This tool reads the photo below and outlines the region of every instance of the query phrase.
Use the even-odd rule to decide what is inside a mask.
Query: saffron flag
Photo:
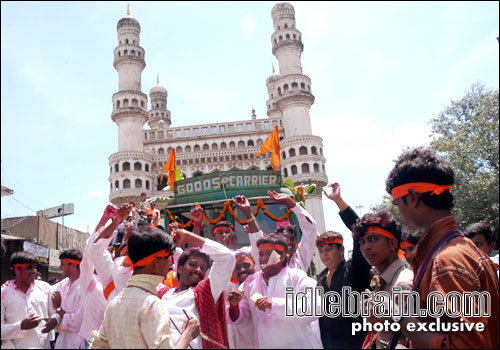
[[[280,150],[279,139],[278,128],[276,125],[274,129],[270,136],[261,147],[259,153],[255,156],[259,156],[272,150],[273,151],[271,164],[274,170],[275,175],[277,172],[277,168],[279,164],[280,160]]]
[[[168,171],[168,182],[173,193],[174,192],[175,172],[176,168],[175,155],[175,150],[173,147],[163,170],[161,174],[160,185],[162,182],[163,178],[163,174]]]

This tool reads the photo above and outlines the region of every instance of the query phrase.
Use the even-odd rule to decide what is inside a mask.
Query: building
[[[150,91],[150,109],[148,110],[148,96],[142,92],[141,74],[145,66],[145,50],[140,45],[140,35],[141,27],[137,19],[130,16],[130,11],[117,23],[118,45],[114,50],[114,68],[118,71],[119,91],[112,96],[113,109],[110,117],[118,126],[118,151],[109,157],[110,177],[110,202],[119,205],[137,199],[143,191],[150,196],[157,195],[166,182],[160,183],[160,175],[171,149],[175,148],[177,167],[181,169],[185,178],[192,178],[203,174],[243,170],[271,170],[269,153],[260,158],[255,156],[263,142],[268,138],[273,128],[277,126],[280,134],[281,156],[280,170],[283,177],[291,177],[295,185],[315,183],[319,189],[327,184],[322,138],[312,134],[309,110],[314,101],[310,78],[303,73],[300,56],[303,50],[301,33],[296,27],[294,8],[288,3],[278,3],[271,10],[274,32],[271,36],[272,51],[279,63],[279,74],[274,72],[266,81],[269,98],[266,103],[268,118],[258,120],[253,109],[249,119],[232,122],[184,126],[172,126],[172,113],[167,108],[167,90],[158,82]],[[325,231],[324,216],[321,198],[322,194],[320,190],[306,200],[306,207],[316,220],[320,233]],[[146,122],[150,129],[144,129]]]

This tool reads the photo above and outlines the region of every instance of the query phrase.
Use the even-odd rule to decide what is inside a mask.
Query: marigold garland
[[[230,201],[226,201],[219,215],[216,219],[210,219],[203,213],[203,218],[211,224],[215,224],[222,220],[225,214],[226,210],[229,210],[230,214],[242,225],[248,224],[248,220],[241,220],[236,214],[231,206]],[[286,213],[282,217],[278,217],[272,214],[266,207],[262,199],[259,199],[256,207],[253,214],[255,218],[262,207],[262,209],[266,215],[275,221],[282,221],[288,218],[292,210],[288,209]],[[178,223],[169,209],[166,209],[167,214],[169,215],[170,221],[178,224],[180,228],[185,228],[192,225],[193,220],[192,218],[185,224]],[[196,206],[200,206],[197,203]]]
[[[129,204],[130,204],[134,207],[136,207],[136,202],[134,200],[130,200]]]

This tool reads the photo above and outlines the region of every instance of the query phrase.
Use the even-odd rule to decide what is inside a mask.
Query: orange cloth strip
[[[402,241],[400,244],[400,248],[402,249],[407,248],[412,246],[416,246],[415,245],[407,241]]]
[[[255,263],[254,260],[247,256],[241,256],[243,257],[239,257],[236,259],[236,263],[240,261],[245,261],[249,262],[252,266],[253,267],[255,267]]]
[[[223,228],[227,228],[232,232],[234,232],[233,228],[229,226],[219,226],[215,228],[214,227],[213,232],[214,236],[215,234],[218,230]]]
[[[398,256],[399,260],[405,260],[405,251],[401,249],[398,249]]]
[[[121,256],[123,256],[127,254],[128,252],[128,245],[126,246],[121,250],[120,255]]]
[[[160,251],[159,251],[144,258],[138,261],[134,264],[128,255],[125,259],[124,262],[128,263],[131,265],[129,269],[129,271],[134,269],[136,267],[141,267],[146,266],[153,262],[156,257],[167,257],[171,255],[171,254],[168,250],[164,249]]]
[[[20,264],[15,264],[14,267],[14,269],[24,266],[27,266],[31,264],[32,263],[18,263]]]
[[[267,249],[275,250],[283,252],[285,252],[285,248],[282,245],[278,244],[267,243],[263,243],[258,246],[259,250],[269,250]]]
[[[271,160],[271,164],[275,174],[277,173],[277,168],[279,164],[280,160],[280,152],[279,135],[278,128],[276,125],[274,129],[269,137],[260,148],[260,152],[256,156],[260,156],[268,152],[273,151]]]
[[[178,283],[176,279],[175,274],[173,270],[170,270],[167,274],[167,276],[165,280],[163,282],[164,285],[170,288],[173,288],[178,287]]]
[[[387,231],[379,227],[369,227],[367,230],[366,234],[371,233],[376,233],[386,237],[390,239],[395,238],[394,235]]]
[[[413,182],[415,183],[409,183],[398,186],[392,189],[391,191],[393,199],[396,199],[404,196],[408,194],[408,189],[411,188],[416,192],[419,193],[433,192],[430,194],[436,194],[438,195],[447,190],[449,191],[453,185],[440,185],[429,183]]]
[[[106,287],[103,291],[104,296],[107,301],[108,299],[110,294],[115,288],[114,281],[111,281]]]
[[[81,265],[81,261],[73,259],[67,258],[62,259],[60,260],[71,264]]]

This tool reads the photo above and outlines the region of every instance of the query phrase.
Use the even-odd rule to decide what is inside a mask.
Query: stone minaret
[[[147,95],[141,91],[141,74],[145,66],[145,51],[140,45],[140,25],[138,21],[130,16],[130,9],[128,8],[126,17],[120,19],[117,25],[118,39],[118,45],[114,51],[114,67],[118,73],[118,92],[112,96],[113,110],[111,117],[118,127],[119,132],[118,141],[118,152],[113,154],[109,157],[110,173],[110,201],[115,204],[123,204],[132,199],[137,200],[141,192],[145,192],[149,195],[152,190],[152,181],[151,168],[152,156],[143,152],[143,126],[148,121],[147,102]]]
[[[288,3],[278,3],[273,7],[272,12],[273,23],[275,31],[271,38],[272,42],[272,51],[279,63],[279,74],[274,73],[266,80],[269,96],[267,103],[267,115],[272,118],[281,117],[283,126],[284,138],[280,141],[281,149],[281,166],[282,174],[286,177],[292,177],[294,185],[316,183],[317,187],[316,194],[307,198],[306,205],[307,209],[317,221],[319,233],[325,232],[324,217],[322,202],[322,187],[326,185],[328,180],[325,174],[322,139],[312,134],[309,110],[314,101],[314,97],[311,92],[311,81],[309,77],[303,74],[300,57],[303,50],[301,32],[296,29],[295,14],[293,6]]]
[[[171,112],[167,108],[167,98],[168,94],[166,88],[160,85],[159,80],[159,76],[157,76],[157,85],[153,87],[150,91],[151,109],[149,112],[149,119],[148,124],[151,129],[164,129],[168,128],[171,124]]]

